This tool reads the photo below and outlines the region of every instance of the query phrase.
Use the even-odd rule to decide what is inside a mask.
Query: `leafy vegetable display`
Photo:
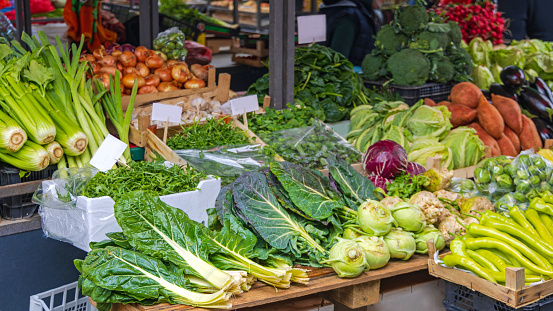
[[[350,110],[357,105],[368,104],[372,98],[385,99],[389,95],[380,95],[365,88],[361,79],[353,70],[353,65],[341,54],[323,46],[313,44],[312,46],[295,48],[295,63],[294,96],[295,104],[311,107],[316,110],[323,111],[327,122],[336,122],[347,118]],[[269,94],[269,75],[267,74],[251,85],[246,94],[257,94],[259,102],[262,103],[265,95]]]
[[[253,113],[248,115],[248,123],[250,130],[258,135],[266,135],[276,131],[301,127],[312,126],[312,122],[314,117],[324,122],[324,113],[307,106],[302,106],[298,107],[294,105],[288,104],[288,109],[278,110],[271,108],[265,108],[265,114],[255,114]]]
[[[310,168],[323,168],[326,164],[326,158],[331,155],[336,155],[345,160],[350,164],[359,162],[361,157],[359,152],[319,121],[315,119],[310,127],[302,127],[271,132],[258,135],[261,139],[267,143],[275,152],[286,160]]]
[[[397,7],[395,22],[382,27],[375,37],[375,48],[371,53],[366,55],[362,64],[363,76],[370,80],[379,80],[384,79],[389,80],[398,85],[412,85],[419,86],[429,82],[447,83],[451,81],[469,81],[472,67],[470,55],[461,47],[462,33],[459,25],[455,22],[444,23],[437,19],[430,22],[430,17],[423,5],[419,4],[413,6]]]
[[[244,131],[237,128],[234,128],[232,124],[228,124],[222,119],[216,119],[212,118],[206,120],[205,123],[196,122],[196,123],[182,127],[182,132],[179,133],[171,137],[167,140],[167,146],[174,150],[193,149],[207,149],[218,146],[238,145],[250,143],[250,139]]]
[[[170,194],[195,190],[201,180],[207,176],[204,173],[200,172],[189,166],[184,169],[178,165],[167,167],[161,163],[140,161],[142,162],[136,162],[130,161],[127,166],[120,166],[105,172],[99,172],[90,180],[84,189],[82,195],[87,197],[94,198],[104,196],[109,196],[116,202],[124,195],[132,191],[141,190],[149,191],[154,195],[161,196]]]
[[[208,23],[220,26],[231,28],[236,28],[238,25],[231,25],[220,20],[209,16],[200,12],[196,9],[190,7],[185,3],[181,1],[175,0],[161,0],[160,5],[159,12],[165,14],[174,18],[178,20],[183,20],[187,21],[195,19]]]

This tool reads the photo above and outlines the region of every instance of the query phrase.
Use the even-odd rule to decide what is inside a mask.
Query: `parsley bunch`
[[[392,182],[386,184],[386,188],[388,196],[395,196],[400,198],[404,200],[407,200],[416,193],[417,193],[423,190],[423,185],[428,181],[428,177],[422,174],[415,176],[409,174],[403,171],[400,176],[396,177]]]

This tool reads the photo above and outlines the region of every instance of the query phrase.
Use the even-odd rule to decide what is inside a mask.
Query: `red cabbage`
[[[389,183],[392,181],[390,180],[377,175],[373,175],[368,177],[374,185],[375,187],[380,188],[386,193],[387,193],[386,187],[387,183]]]
[[[416,176],[420,174],[425,173],[426,171],[425,167],[418,163],[414,162],[408,162],[407,166],[406,171],[408,174]]]
[[[376,175],[388,179],[392,179],[402,173],[407,169],[407,155],[405,150],[402,146],[391,140],[383,140],[377,142],[369,147],[363,157],[363,167],[369,176]]]
[[[128,51],[132,52],[133,54],[135,50],[135,47],[133,45],[129,44],[123,44],[122,46],[121,44],[121,49],[123,52]]]
[[[110,54],[114,51],[112,50],[122,50],[121,46],[119,44],[115,43],[111,44],[106,48],[106,53],[112,55]]]

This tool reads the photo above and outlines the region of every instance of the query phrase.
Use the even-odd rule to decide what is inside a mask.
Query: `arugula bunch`
[[[196,122],[191,125],[181,126],[183,131],[179,133],[167,140],[167,146],[174,150],[195,149],[207,149],[219,146],[238,145],[250,143],[250,139],[246,132],[240,129],[234,128],[232,124],[225,123],[223,119],[218,119],[212,118],[203,123]]]
[[[294,105],[288,104],[288,109],[278,110],[271,108],[265,108],[265,114],[252,114],[248,116],[248,121],[250,129],[255,133],[259,135],[263,135],[275,131],[294,128],[308,126],[312,126],[312,119],[317,118],[324,122],[324,114],[321,110],[316,110],[310,107],[302,106],[299,107]]]

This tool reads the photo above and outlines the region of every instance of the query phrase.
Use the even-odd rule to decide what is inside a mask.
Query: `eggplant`
[[[514,89],[510,87],[496,83],[494,83],[490,85],[489,91],[491,94],[498,95],[510,98],[516,101],[518,101],[518,97]]]
[[[553,128],[541,119],[536,117],[532,118],[532,120],[534,123],[536,127],[541,139],[544,144],[546,139],[553,139]]]
[[[516,66],[512,65],[504,67],[500,74],[500,79],[504,85],[517,89],[521,88],[525,82],[526,78],[523,70]]]
[[[553,112],[553,103],[544,95],[540,93],[536,90],[530,87],[524,87],[522,92],[520,93],[518,102],[524,109],[528,110],[531,114],[535,115],[550,124],[553,119],[551,115]]]
[[[530,85],[531,87],[535,89],[540,93],[544,95],[553,103],[553,95],[551,90],[545,81],[541,78],[540,77],[536,77],[534,81]]]
[[[488,101],[492,100],[491,99],[491,92],[487,90],[483,89],[481,89],[482,94],[483,94]]]

